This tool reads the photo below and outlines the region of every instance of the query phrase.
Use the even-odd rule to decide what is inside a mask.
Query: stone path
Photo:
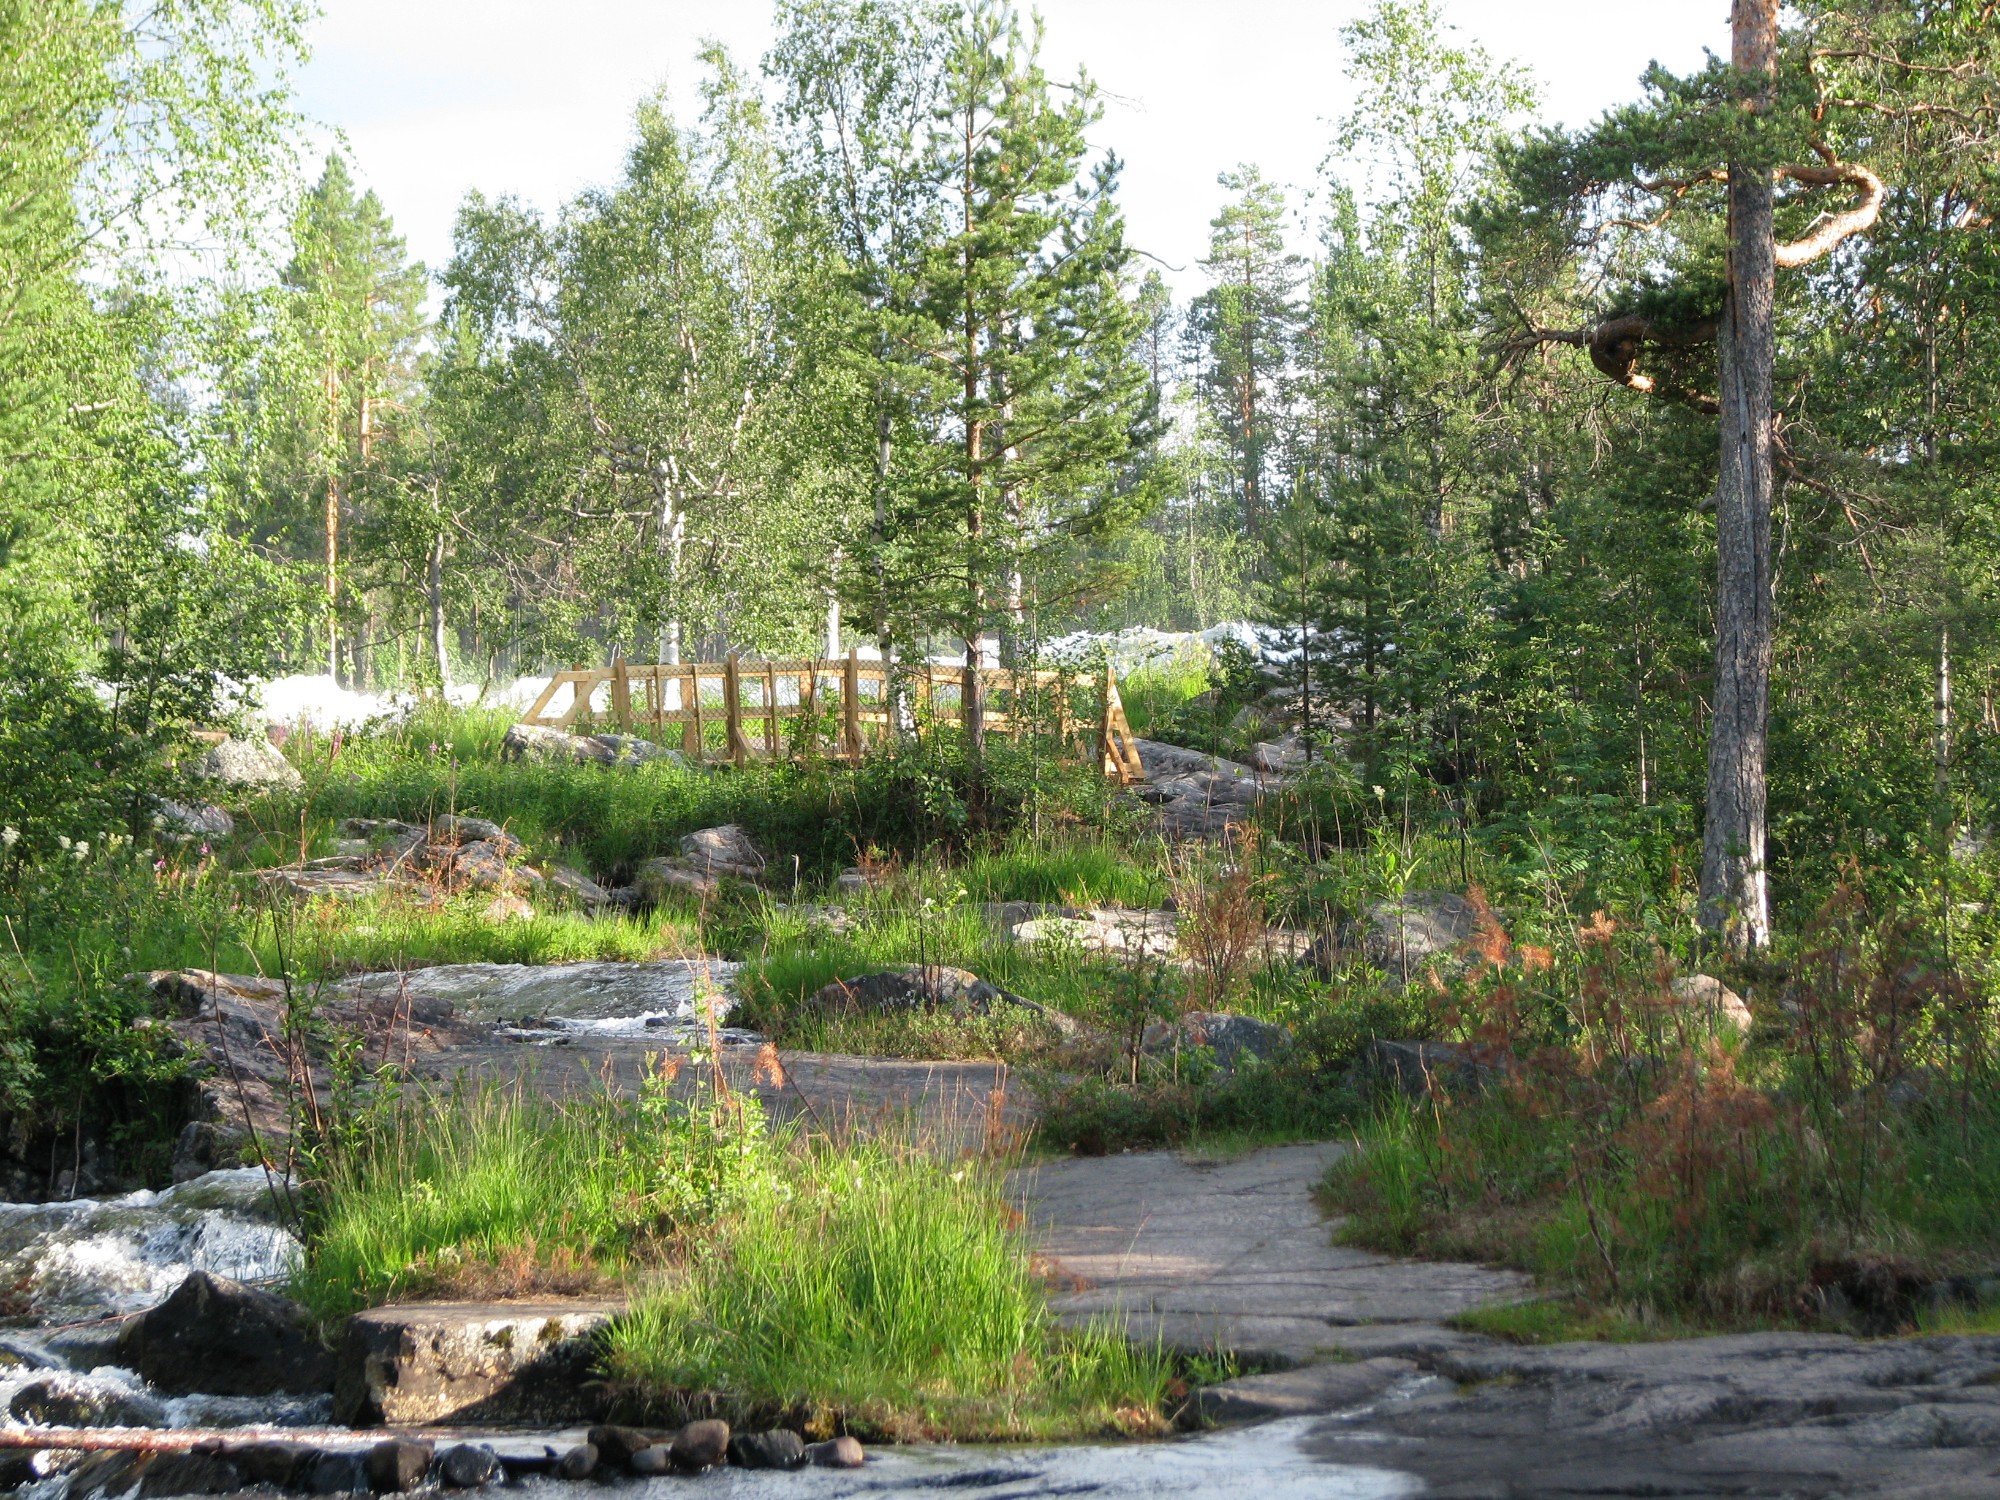
[[[1987,1500],[2000,1495],[2000,1335],[1867,1340],[1832,1334],[1756,1334],[1635,1344],[1517,1346],[1442,1326],[1455,1313],[1526,1294],[1525,1278],[1484,1267],[1401,1261],[1335,1246],[1311,1193],[1339,1145],[1274,1147],[1212,1165],[1161,1153],[1055,1162],[1022,1174],[1017,1183],[1056,1274],[1075,1283],[1055,1304],[1072,1321],[1122,1311],[1135,1335],[1180,1347],[1225,1346],[1256,1362],[1294,1366],[1231,1381],[1197,1394],[1198,1409],[1214,1421],[1269,1420],[1266,1450],[1238,1449],[1240,1486],[1190,1482],[1181,1493],[1226,1495],[1263,1488],[1263,1472],[1289,1477],[1301,1456],[1320,1460],[1328,1494],[1372,1471],[1405,1475],[1420,1494],[1442,1500],[1527,1500],[1583,1496],[1770,1497],[1774,1500]],[[1006,1494],[1065,1493],[1060,1469]]]
[[[1531,1290],[1521,1274],[1470,1265],[1404,1261],[1336,1245],[1312,1195],[1342,1145],[1322,1143],[1264,1149],[1218,1163],[1193,1163],[1169,1151],[1056,1161],[1021,1174],[1019,1185],[1038,1228],[1043,1252],[1076,1289],[1058,1294],[1054,1306],[1071,1321],[1122,1313],[1136,1338],[1191,1349],[1224,1347],[1256,1363],[1295,1365],[1352,1352],[1387,1352],[1415,1344],[1436,1343],[1438,1322],[1474,1307],[1519,1299]],[[1373,1330],[1382,1324],[1391,1338],[1378,1340]]]

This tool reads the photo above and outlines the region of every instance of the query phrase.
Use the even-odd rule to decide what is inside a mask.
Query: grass
[[[880,1140],[866,1145],[806,1147],[792,1158],[787,1193],[759,1198],[699,1245],[687,1263],[645,1295],[608,1336],[610,1370],[670,1407],[682,1393],[701,1393],[701,1406],[745,1422],[801,1414],[819,1430],[843,1429],[892,1438],[1012,1439],[1160,1431],[1172,1370],[1163,1355],[1131,1346],[1115,1329],[1064,1330],[1055,1323],[1017,1222],[991,1166],[948,1164]]]
[[[637,1101],[595,1097],[556,1103],[523,1088],[452,1093],[405,1103],[363,1130],[325,1172],[295,1293],[323,1321],[396,1297],[632,1290],[635,1308],[608,1332],[604,1359],[632,1402],[656,1412],[695,1409],[748,1418],[804,1417],[820,1431],[974,1439],[1163,1431],[1173,1372],[1162,1353],[1135,1348],[1110,1327],[1070,1331],[1056,1325],[997,1162],[943,1162],[923,1141],[836,1142],[767,1130],[752,1100],[674,1097],[661,1074]]]

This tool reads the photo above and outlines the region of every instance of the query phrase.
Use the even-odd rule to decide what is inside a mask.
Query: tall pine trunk
[[[1716,657],[1700,891],[1700,921],[1738,953],[1761,949],[1769,943],[1770,921],[1765,859],[1767,803],[1766,764],[1774,608],[1770,545],[1773,486],[1772,458],[1775,266],[1772,176],[1765,163],[1736,161],[1729,164],[1729,288],[1720,330],[1720,460],[1717,497],[1717,582]],[[1748,87],[1751,113],[1769,113],[1776,58],[1778,0],[1735,0],[1732,13],[1732,63]]]

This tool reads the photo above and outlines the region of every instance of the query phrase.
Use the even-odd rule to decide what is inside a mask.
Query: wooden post
[[[650,669],[649,687],[652,723],[652,739],[657,744],[662,740],[664,732],[664,706],[665,692],[661,665],[655,664]]]
[[[774,663],[766,661],[764,675],[765,739],[768,756],[775,761],[779,752],[779,718],[777,694],[777,677]]]
[[[1058,668],[1054,674],[1056,702],[1056,733],[1058,744],[1066,748],[1072,735],[1070,691],[1073,683],[1062,669]]]
[[[1116,751],[1113,736],[1112,707],[1113,702],[1111,673],[1108,663],[1100,671],[1099,749],[1101,771],[1107,775],[1118,775],[1122,770],[1122,762]]]
[[[612,708],[615,722],[621,734],[630,734],[631,702],[629,668],[625,659],[621,653],[615,658],[612,669],[611,686]]]
[[[701,688],[699,663],[689,666],[690,700],[691,717],[685,730],[684,751],[698,763],[706,758],[705,729],[702,713]]]
[[[859,764],[862,752],[861,728],[859,713],[859,664],[857,647],[850,647],[844,666],[842,702],[845,750],[850,761]]]
[[[724,663],[724,689],[726,724],[727,752],[739,768],[747,763],[747,746],[742,727],[741,681],[737,653],[731,650]]]

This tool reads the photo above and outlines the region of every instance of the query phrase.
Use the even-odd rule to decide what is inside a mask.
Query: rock
[[[697,897],[711,896],[721,887],[717,877],[695,870],[678,857],[655,857],[642,862],[634,871],[634,888],[641,905],[656,906],[675,893],[691,894]]]
[[[767,1469],[788,1470],[797,1469],[805,1463],[805,1443],[797,1432],[782,1428],[764,1432],[736,1434],[729,1445],[729,1458],[732,1463],[747,1469]]]
[[[362,869],[285,867],[258,871],[258,880],[269,892],[306,899],[329,898],[353,900],[398,891],[425,898],[431,894],[420,883]]]
[[[1438,891],[1418,891],[1372,903],[1357,922],[1346,924],[1340,935],[1340,948],[1350,951],[1358,949],[1368,963],[1386,973],[1394,984],[1404,984],[1424,969],[1446,961],[1477,931],[1478,919],[1474,907],[1461,895]]]
[[[566,896],[576,905],[592,910],[616,903],[612,893],[572,867],[559,865],[549,869],[546,879],[550,887]]]
[[[1676,999],[1704,1012],[1712,1027],[1728,1027],[1746,1035],[1752,1027],[1754,1018],[1746,1002],[1718,979],[1703,973],[1678,977],[1672,981],[1670,989]]]
[[[177,1183],[190,1181],[222,1166],[235,1165],[240,1159],[245,1137],[213,1121],[191,1119],[182,1129],[177,1139],[171,1163],[172,1180]]]
[[[26,1450],[8,1450],[0,1453],[0,1492],[9,1492],[20,1489],[44,1477],[36,1466],[36,1453]]]
[[[1392,1087],[1413,1098],[1424,1098],[1437,1086],[1447,1093],[1476,1093],[1487,1087],[1502,1071],[1490,1050],[1465,1044],[1412,1040],[1375,1039],[1365,1042],[1356,1059],[1355,1069],[1363,1079]]]
[[[476,1488],[495,1482],[501,1476],[501,1464],[491,1447],[462,1442],[443,1450],[437,1460],[438,1476],[444,1485],[454,1488]]]
[[[1288,734],[1278,740],[1261,742],[1254,745],[1244,761],[1253,770],[1269,774],[1287,773],[1301,769],[1307,762],[1306,748],[1303,740],[1298,734]]]
[[[840,872],[834,883],[834,889],[839,895],[860,895],[876,888],[878,884],[860,867],[850,867]]]
[[[1418,1370],[1414,1360],[1377,1358],[1366,1360],[1306,1365],[1292,1369],[1239,1377],[1195,1392],[1190,1403],[1195,1413],[1209,1423],[1244,1422],[1336,1412],[1362,1404]]]
[[[1212,1052],[1214,1061],[1225,1072],[1232,1072],[1245,1055],[1267,1063],[1275,1059],[1291,1044],[1291,1034],[1286,1027],[1255,1018],[1231,1013],[1192,1012],[1171,1023],[1156,1023],[1146,1028],[1142,1045],[1146,1051],[1158,1053],[1175,1049],[1200,1049]]]
[[[394,819],[346,819],[340,825],[343,841],[363,845],[366,859],[379,866],[392,867],[430,844],[432,835],[424,827]]]
[[[850,1435],[844,1434],[833,1439],[813,1444],[804,1449],[805,1460],[813,1466],[842,1469],[861,1468],[865,1461],[865,1453],[859,1441]]]
[[[145,1475],[158,1459],[156,1454],[132,1450],[114,1450],[91,1454],[70,1473],[63,1491],[68,1500],[86,1500],[90,1497],[108,1497],[133,1495]]]
[[[502,759],[514,761],[529,759],[630,767],[657,761],[684,767],[690,763],[680,752],[631,736],[608,734],[586,736],[551,727],[518,723],[508,729],[501,746]]]
[[[617,1425],[604,1424],[591,1427],[586,1436],[586,1443],[595,1449],[601,1462],[612,1467],[622,1467],[628,1465],[632,1455],[650,1448],[659,1447],[672,1440],[669,1434]]]
[[[709,874],[754,880],[765,872],[766,860],[739,825],[728,824],[695,831],[680,839],[681,856],[694,868]]]
[[[474,889],[508,891],[518,884],[539,884],[540,878],[536,872],[512,862],[521,849],[518,843],[507,844],[496,841],[481,840],[461,845],[433,844],[425,855],[427,865],[455,885]]]
[[[1029,946],[1070,946],[1083,951],[1166,959],[1174,955],[1178,940],[1178,915],[1171,911],[1106,908],[1091,910],[1079,916],[1052,915],[1036,916],[1011,927],[1013,940]]]
[[[277,1441],[263,1441],[229,1446],[224,1455],[241,1474],[246,1483],[280,1489],[292,1488],[303,1467],[309,1460],[318,1456],[318,1451],[297,1443]]]
[[[672,1468],[669,1450],[663,1446],[653,1446],[635,1451],[630,1456],[626,1464],[632,1474],[644,1477],[664,1475]]]
[[[606,1401],[605,1389],[595,1378],[598,1331],[620,1310],[618,1303],[443,1303],[380,1307],[350,1317],[338,1355],[334,1397],[335,1418],[346,1425],[518,1424],[559,1425],[600,1416]]]
[[[308,1494],[325,1495],[358,1492],[372,1488],[368,1463],[369,1455],[348,1451],[325,1450],[314,1454],[301,1465],[297,1475],[297,1482]]]
[[[196,839],[217,840],[232,837],[235,831],[235,820],[225,809],[210,803],[183,803],[162,798],[158,804],[158,816],[167,833],[180,842]]]
[[[523,897],[504,893],[494,897],[481,911],[481,920],[491,925],[502,925],[509,921],[534,919],[536,915],[534,907]]]
[[[497,822],[474,816],[451,814],[443,814],[432,819],[433,841],[444,840],[461,844],[481,841],[498,843],[517,851],[523,846]]]
[[[16,1391],[8,1406],[9,1413],[20,1422],[38,1426],[79,1427],[144,1427],[164,1424],[165,1414],[159,1405],[134,1394],[98,1385],[87,1385],[59,1374],[29,1383]]]
[[[139,1500],[153,1500],[157,1497],[228,1494],[243,1489],[244,1477],[236,1466],[220,1456],[196,1451],[160,1455],[146,1470],[138,1489]],[[331,1493],[327,1489],[315,1493]]]
[[[567,1480],[576,1481],[591,1477],[597,1468],[599,1457],[598,1448],[586,1442],[567,1449],[557,1460],[554,1470],[557,1477]]]
[[[120,1360],[163,1391],[245,1396],[279,1393],[314,1394],[333,1388],[333,1358],[309,1331],[304,1309],[284,1297],[232,1280],[195,1270],[165,1302],[127,1323],[120,1336]]]
[[[1048,1023],[1064,1035],[1074,1034],[1077,1024],[1065,1015],[1001,990],[968,971],[940,965],[902,967],[832,982],[815,993],[809,1003],[823,1010],[874,1013],[913,1009],[945,1010],[955,1016],[988,1016],[996,1014],[1024,1014]]]
[[[652,1016],[692,1023],[700,1021],[697,1004],[705,994],[714,998],[719,1020],[727,1020],[737,1005],[728,988],[740,965],[712,959],[665,959],[639,962],[597,961],[543,965],[473,963],[358,975],[331,984],[326,999],[374,1004],[429,1024],[432,1018],[462,1017],[477,1021],[512,1021],[525,1016],[585,1021]]]
[[[686,1424],[672,1441],[670,1454],[674,1467],[685,1472],[699,1472],[724,1462],[730,1446],[731,1431],[728,1422],[716,1419],[701,1419]]]
[[[192,769],[195,776],[233,788],[293,792],[303,789],[303,777],[268,739],[241,739],[229,738],[215,745],[197,760]]]
[[[378,1443],[368,1451],[365,1461],[365,1474],[368,1487],[378,1493],[399,1493],[417,1488],[427,1475],[434,1456],[433,1444],[425,1441],[397,1438]]]

